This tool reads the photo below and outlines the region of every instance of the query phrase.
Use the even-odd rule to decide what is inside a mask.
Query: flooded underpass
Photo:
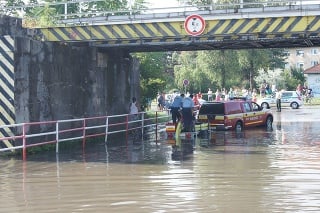
[[[28,155],[27,161],[11,158],[1,158],[0,165],[1,194],[0,196],[1,212],[149,212],[318,212],[320,208],[320,113],[318,108],[306,106],[298,110],[286,109],[274,113],[273,129],[269,132],[264,128],[250,129],[238,134],[232,131],[210,133],[189,138],[182,138],[178,141],[163,139],[157,141],[147,140],[142,143],[130,143],[126,146],[116,147],[106,146],[103,142],[87,147],[84,154],[81,149],[62,151],[57,155],[52,151],[44,154]]]

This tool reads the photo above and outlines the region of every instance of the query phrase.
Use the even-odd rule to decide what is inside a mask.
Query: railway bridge
[[[40,28],[38,31],[44,41],[57,41],[72,42],[74,45],[86,43],[90,45],[105,48],[123,48],[130,52],[169,51],[226,49],[277,48],[304,47],[317,46],[320,44],[320,36],[319,32],[320,26],[320,4],[306,4],[294,5],[289,1],[284,6],[274,6],[274,3],[257,4],[243,5],[236,5],[216,6],[208,5],[196,8],[192,7],[174,8],[175,10],[170,12],[164,8],[153,11],[146,11],[142,14],[133,14],[127,10],[127,15],[114,16],[109,12],[98,14],[102,16],[91,18],[75,18],[62,20],[58,23],[61,25],[56,27]],[[188,29],[188,23],[190,28],[195,27],[191,24],[201,25],[193,29]],[[195,33],[191,32],[195,29]]]
[[[119,16],[113,11],[108,11],[93,15],[82,15],[78,17],[74,14],[65,14],[55,25],[42,28],[34,26],[23,19],[20,26],[17,20],[6,22],[7,18],[2,16],[2,32],[0,39],[0,125],[4,125],[34,121],[66,119],[88,116],[94,116],[108,114],[120,114],[126,112],[128,102],[132,96],[139,96],[138,90],[139,86],[137,62],[130,59],[129,54],[135,52],[170,51],[218,50],[224,49],[283,48],[320,46],[320,4],[297,4],[289,1],[279,6],[274,6],[273,2],[254,5],[209,5],[197,7],[162,8],[140,11],[122,11]],[[14,129],[3,129],[0,133],[2,137],[9,136]],[[1,143],[0,145],[10,147],[10,141]]]

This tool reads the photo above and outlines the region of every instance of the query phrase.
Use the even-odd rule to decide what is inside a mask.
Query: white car
[[[284,91],[282,92],[281,103],[281,107],[290,107],[293,109],[297,109],[303,105],[303,100],[301,96],[295,91]],[[275,107],[276,105],[276,98],[273,96],[269,97],[267,97],[259,99],[258,100],[257,102],[261,107],[266,108]]]

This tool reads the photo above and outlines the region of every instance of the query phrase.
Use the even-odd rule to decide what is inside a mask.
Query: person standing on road
[[[228,99],[231,100],[233,100],[235,96],[235,91],[234,93],[233,88],[230,88],[228,95]]]
[[[221,94],[219,89],[217,89],[215,93],[215,100],[217,101],[221,101]]]
[[[281,112],[281,98],[282,94],[280,90],[277,90],[276,93],[276,100],[277,112]]]
[[[193,95],[192,94],[188,97],[186,97],[183,99],[182,106],[182,112],[184,128],[184,131],[189,132],[190,132],[192,128],[193,116],[194,103],[192,99],[193,99]]]
[[[181,118],[181,115],[179,111],[182,107],[183,97],[184,99],[184,94],[180,94],[182,95],[176,95],[171,106],[171,111],[173,124],[177,125],[176,124],[178,120],[179,122]]]
[[[137,115],[139,112],[137,104],[137,101],[135,97],[134,98],[133,96],[132,101],[129,106],[129,114],[133,115]]]
[[[212,101],[213,99],[212,100],[213,94],[213,93],[211,89],[209,88],[207,93],[208,97],[208,101]]]
[[[163,111],[164,106],[165,104],[165,100],[164,93],[159,93],[157,98],[158,104],[158,110]]]

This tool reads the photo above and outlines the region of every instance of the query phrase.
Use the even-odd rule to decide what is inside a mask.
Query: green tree
[[[238,85],[241,81],[237,76],[239,76],[239,69],[238,56],[236,51],[232,50],[218,50],[214,51],[205,51],[183,52],[179,55],[179,65],[175,66],[174,70],[175,82],[180,89],[182,86],[183,79],[188,79],[190,82],[190,86],[187,88],[192,92],[205,91],[209,88],[220,88],[230,87],[234,85]]]
[[[147,101],[156,97],[158,92],[162,92],[166,89],[166,85],[168,81],[168,76],[165,71],[166,69],[166,62],[167,54],[163,52],[153,52],[149,53],[136,53],[132,55],[139,60],[140,64],[140,81],[142,100],[140,100],[143,105],[146,105]]]
[[[283,70],[286,56],[285,58],[284,50],[276,49],[251,49],[249,50],[241,50],[237,53],[239,53],[239,60],[241,68],[242,74],[242,81],[246,83],[244,87],[253,89],[256,88],[261,84],[263,80],[271,80],[269,79],[258,79],[258,82],[256,82],[258,74],[260,76],[260,70],[262,70],[266,73],[271,73],[271,76],[275,76],[274,72],[279,69],[279,68]]]
[[[80,3],[70,3],[66,4],[62,4],[52,5],[50,7],[55,9],[56,13],[61,15],[65,14],[65,11],[67,11],[67,14],[79,13],[80,11]],[[65,0],[56,0],[55,3],[58,3],[65,2]],[[54,2],[51,0],[45,0],[46,2],[50,3]],[[68,18],[70,18],[69,16]],[[65,8],[66,7],[68,8]]]
[[[24,1],[20,0],[9,0],[5,1],[4,7],[0,2],[1,7],[3,7],[0,11],[6,15],[12,16],[10,15],[13,15],[14,16],[19,14],[20,13],[25,11],[25,9],[19,8],[13,8],[17,6],[22,6],[22,8],[25,4]]]
[[[36,7],[30,11],[26,17],[26,20],[30,22],[28,23],[33,23],[33,22],[37,23],[35,25],[39,27],[53,26],[55,20],[53,17],[57,14],[55,8],[49,7],[49,5],[45,5],[44,7]]]
[[[191,82],[187,89],[191,92],[203,91],[208,88],[217,89],[234,87],[257,88],[258,83],[260,84],[264,79],[259,79],[256,77],[260,75],[260,69],[264,72],[271,72],[275,69],[282,68],[284,67],[284,51],[271,49],[267,50],[255,49],[249,50],[223,50],[205,51],[179,52],[174,54],[174,60],[176,64],[174,68],[174,76],[177,87],[181,90],[183,89],[183,84],[182,86],[183,79],[187,79]]]
[[[102,1],[80,2],[70,2],[67,4],[55,4],[61,2],[66,2],[62,0],[53,1],[51,0],[44,0],[47,4],[44,6],[39,6],[26,9],[26,19],[28,23],[25,25],[34,27],[39,26],[43,27],[53,25],[57,19],[64,18],[65,12],[67,11],[68,18],[72,18],[70,15],[78,13],[87,13],[93,13],[109,11],[114,11],[114,13],[118,15],[127,13],[130,7],[135,13],[139,13],[143,10],[146,9],[145,4],[146,4],[145,0],[132,0],[133,5],[129,5],[128,0],[106,0]],[[9,6],[13,6],[16,4],[15,1],[9,0],[7,4]],[[31,0],[33,4],[38,4],[37,0]],[[24,1],[19,0],[21,4],[22,5]],[[37,19],[41,19],[40,21]]]
[[[302,69],[294,68],[290,67],[292,68],[284,70],[283,74],[284,80],[284,89],[291,90],[296,90],[296,88],[298,84],[304,85],[305,81],[306,80]]]
[[[239,61],[237,51],[233,50],[217,50],[213,51],[207,51],[209,55],[204,58],[206,64],[210,65],[211,70],[209,73],[209,77],[211,80],[216,82],[218,90],[219,89],[232,87],[235,85],[239,85],[241,82],[241,77],[239,80]]]

